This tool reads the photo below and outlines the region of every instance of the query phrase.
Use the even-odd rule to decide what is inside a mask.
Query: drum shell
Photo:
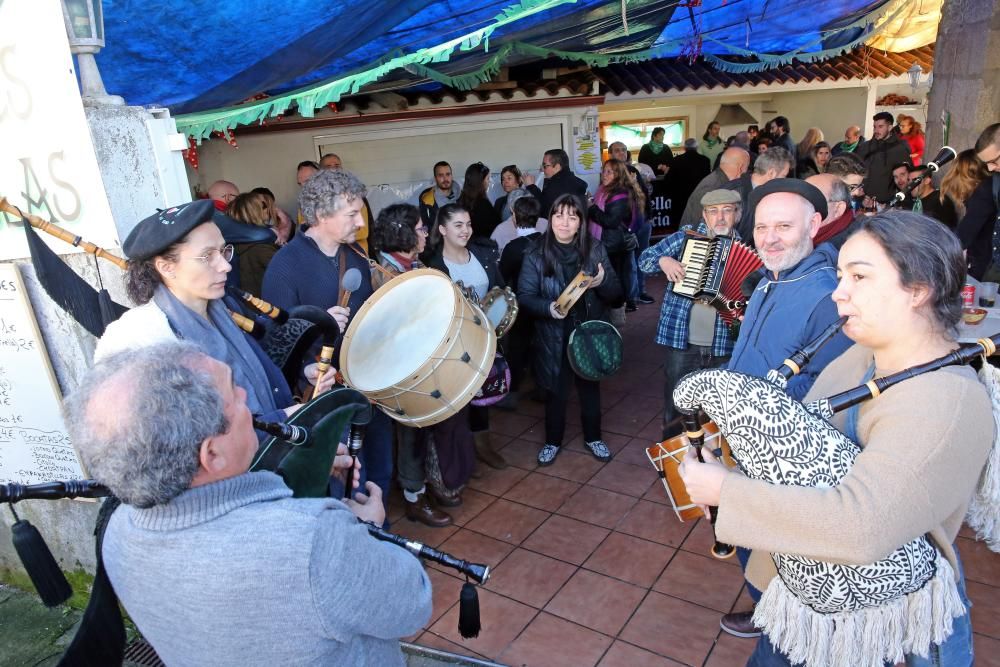
[[[386,283],[369,298],[354,317],[344,336],[340,355],[341,369],[346,384],[357,389],[395,420],[411,426],[424,427],[438,423],[458,412],[473,398],[486,380],[494,361],[496,349],[496,335],[479,305],[470,301],[446,275],[433,269],[418,269],[401,275]],[[445,333],[426,360],[418,360],[419,367],[403,379],[378,388],[358,387],[352,380],[352,373],[357,377],[358,365],[366,362],[351,353],[360,335],[364,336],[365,327],[376,325],[368,318],[385,319],[385,326],[391,327],[396,318],[422,316],[420,312],[384,312],[383,301],[391,291],[410,281],[435,278],[447,281],[453,306],[450,320]],[[405,341],[393,341],[398,345],[405,345]]]
[[[680,521],[695,520],[704,516],[701,508],[692,502],[679,472],[679,467],[689,446],[684,435],[679,435],[646,448],[647,456],[659,474],[672,508]],[[705,446],[713,450],[721,449],[723,463],[732,470],[736,468],[728,443],[714,422],[708,421],[702,427],[705,432]]]

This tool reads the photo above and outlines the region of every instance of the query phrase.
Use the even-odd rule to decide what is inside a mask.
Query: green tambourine
[[[570,366],[576,374],[587,380],[596,381],[609,377],[619,370],[623,361],[623,340],[617,329],[609,323],[601,320],[590,320],[580,324],[570,333],[567,351]]]

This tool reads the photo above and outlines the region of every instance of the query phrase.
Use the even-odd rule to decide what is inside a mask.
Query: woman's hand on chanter
[[[699,462],[694,447],[689,446],[679,467],[679,473],[685,485],[692,502],[701,506],[705,512],[705,516],[708,517],[707,507],[719,505],[722,487],[727,475],[732,474],[722,463],[718,461],[708,448],[704,447],[702,451],[704,462]]]

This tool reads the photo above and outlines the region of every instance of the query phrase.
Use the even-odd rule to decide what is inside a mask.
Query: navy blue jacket
[[[297,234],[293,239],[276,253],[270,262],[264,276],[262,291],[262,298],[281,309],[286,310],[299,305],[312,305],[326,310],[338,304],[340,288],[339,284],[340,276],[339,271],[332,262],[306,234]],[[346,262],[346,269],[356,268],[362,273],[362,281],[359,289],[352,293],[348,303],[352,317],[373,292],[371,281],[371,269],[366,258],[348,246],[341,246],[338,256],[338,262]]]
[[[784,360],[813,340],[838,318],[837,307],[830,297],[837,285],[836,268],[836,249],[828,244],[822,244],[796,266],[775,278],[769,270],[751,296],[729,364],[727,369],[758,377],[765,377],[769,370],[779,367]],[[795,399],[802,400],[824,367],[848,348],[853,343],[841,332],[823,346],[810,362],[788,384],[787,392]]]

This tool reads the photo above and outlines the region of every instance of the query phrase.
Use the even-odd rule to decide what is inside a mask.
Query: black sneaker
[[[752,619],[754,612],[752,610],[747,612],[736,612],[727,614],[722,617],[720,621],[720,626],[722,630],[731,635],[743,638],[750,638],[759,637],[762,633],[761,629],[756,627],[753,623]]]
[[[656,302],[651,296],[646,293],[641,293],[637,299],[639,303],[648,305]]]

